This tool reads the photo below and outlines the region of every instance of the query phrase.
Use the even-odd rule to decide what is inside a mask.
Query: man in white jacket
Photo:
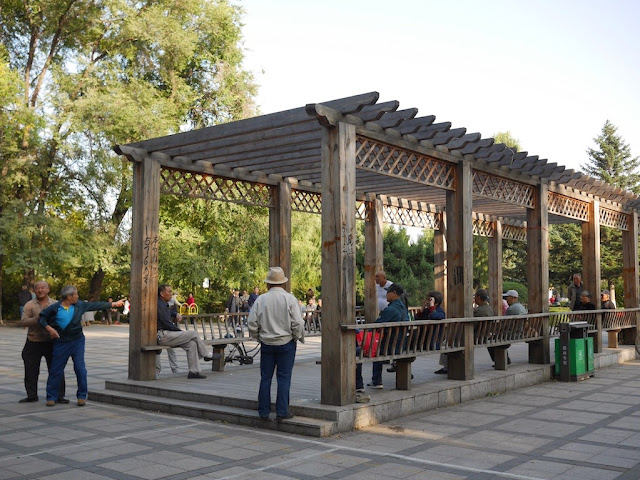
[[[257,298],[250,311],[248,325],[250,335],[261,343],[261,357],[260,364],[261,378],[258,401],[258,414],[263,419],[268,419],[271,409],[271,383],[275,371],[277,380],[276,420],[285,420],[294,417],[289,411],[289,399],[292,371],[295,358],[297,340],[304,343],[304,325],[297,299],[280,286],[288,281],[281,267],[271,267],[265,281],[268,291]]]

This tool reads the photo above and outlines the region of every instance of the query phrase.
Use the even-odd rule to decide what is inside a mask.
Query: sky
[[[235,0],[243,8],[245,68],[253,72],[259,91],[256,101],[262,115],[372,91],[380,92],[379,101],[399,100],[401,109],[418,108],[418,116],[436,115],[436,122],[450,121],[453,128],[466,127],[467,133],[480,132],[484,139],[508,130],[519,142],[523,150],[571,169],[584,171],[588,148],[596,148],[595,140],[607,119],[615,125],[634,156],[640,156],[640,2],[633,0],[554,0],[473,0],[389,0]]]

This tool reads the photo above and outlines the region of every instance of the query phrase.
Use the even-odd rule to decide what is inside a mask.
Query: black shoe
[[[440,370],[433,372],[436,374],[446,374],[448,373],[447,369],[443,368],[440,369]]]
[[[198,372],[189,372],[188,375],[188,379],[205,379],[206,377],[206,375],[204,375]]]
[[[508,358],[507,364],[510,365],[512,363],[510,358]]]
[[[19,400],[19,403],[27,403],[38,402],[39,400],[40,399],[36,396],[37,397],[27,397]]]
[[[218,360],[222,358],[222,355],[218,353],[213,353],[211,357],[203,357],[203,360],[207,362],[214,360]]]
[[[55,403],[62,404],[69,404],[70,402],[69,400],[63,397],[59,397],[55,402]]]
[[[286,414],[288,415],[282,416],[277,416],[276,419],[278,421],[286,420],[291,419],[294,417],[294,414],[290,413]]]
[[[387,372],[394,373],[396,372],[396,368],[393,366],[388,368],[387,367]]]

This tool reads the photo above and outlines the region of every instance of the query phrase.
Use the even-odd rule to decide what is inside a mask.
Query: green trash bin
[[[589,324],[586,322],[571,322],[559,324],[560,334],[560,338],[555,340],[555,370],[556,378],[562,381],[579,381],[594,376],[594,363],[593,338],[588,336],[588,330]]]

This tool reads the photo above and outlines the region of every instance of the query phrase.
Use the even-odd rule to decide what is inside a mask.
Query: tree
[[[493,135],[495,145],[496,144],[502,143],[504,144],[515,152],[518,152],[522,150],[521,148],[520,141],[514,137],[512,135],[510,131],[504,132],[499,132]]]
[[[131,177],[129,163],[111,152],[111,145],[177,132],[182,128],[194,128],[245,117],[254,112],[252,97],[256,91],[251,75],[242,69],[240,9],[223,0],[195,0],[188,2],[161,0],[134,2],[126,0],[6,0],[0,8],[0,51],[6,51],[11,74],[23,79],[19,92],[13,93],[16,112],[26,112],[20,119],[12,118],[11,169],[22,173],[16,188],[17,212],[6,203],[0,204],[0,225],[16,216],[22,223],[21,238],[3,239],[13,264],[26,270],[27,282],[33,281],[34,276],[47,277],[63,260],[45,255],[55,219],[64,222],[67,241],[81,235],[86,262],[83,266],[91,281],[92,297],[99,296],[104,278],[127,238],[120,227],[130,205]],[[0,278],[6,265],[0,264]]]
[[[589,156],[588,162],[584,166],[586,173],[602,180],[611,185],[636,193],[640,193],[640,174],[638,170],[640,163],[640,157],[632,157],[629,145],[625,143],[621,136],[617,135],[617,128],[608,119],[603,126],[601,134],[592,140],[597,144],[597,149],[588,147],[587,152]]]

